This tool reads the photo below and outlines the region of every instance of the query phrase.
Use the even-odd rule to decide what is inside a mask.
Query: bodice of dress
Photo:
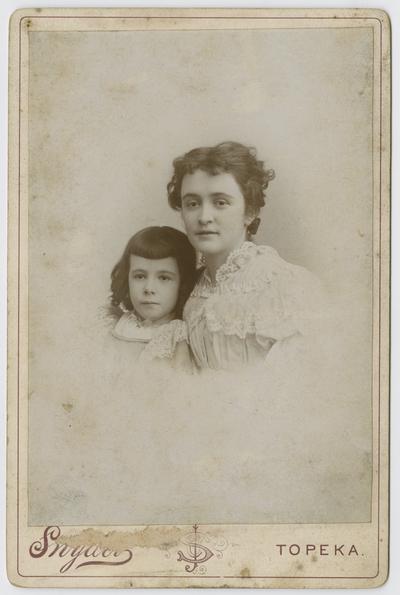
[[[227,369],[250,363],[255,363],[265,359],[268,353],[277,342],[306,333],[314,317],[321,292],[319,284],[313,275],[303,268],[286,262],[279,256],[275,250],[267,246],[258,246],[250,242],[246,242],[237,250],[232,252],[225,263],[217,270],[215,283],[212,282],[206,269],[202,274],[185,306],[183,317],[187,325],[190,346],[197,365],[201,368]]]

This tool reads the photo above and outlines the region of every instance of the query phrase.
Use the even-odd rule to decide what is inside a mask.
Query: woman
[[[250,239],[256,233],[260,220],[258,216],[265,203],[265,191],[270,180],[274,179],[274,172],[264,168],[264,163],[257,159],[255,150],[236,142],[224,142],[213,147],[197,148],[174,160],[174,174],[168,185],[169,205],[181,213],[188,237],[193,247],[201,253],[204,267],[185,307],[183,316],[188,325],[189,341],[196,363],[200,368],[227,369],[271,359],[283,346],[310,332],[314,325],[317,301],[321,293],[319,285],[312,275],[303,268],[284,262],[273,248],[255,245]]]

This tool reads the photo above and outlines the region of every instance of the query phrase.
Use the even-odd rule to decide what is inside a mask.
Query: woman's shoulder
[[[243,260],[244,261],[243,272],[246,276],[253,278],[258,278],[262,281],[267,282],[279,281],[293,279],[298,280],[302,279],[311,281],[317,278],[309,271],[304,267],[289,262],[280,256],[275,248],[265,245],[259,245],[253,244],[248,247],[247,254],[245,252]]]
[[[327,302],[326,292],[319,278],[305,267],[291,263],[282,258],[273,247],[262,245],[254,245],[251,251],[252,255],[244,269],[244,282],[252,285],[256,284],[258,289],[263,293],[283,299],[287,305],[291,303],[297,307],[309,309],[314,307],[319,309]]]
[[[261,295],[268,296],[273,300],[279,297],[285,298],[285,296],[301,299],[307,299],[307,296],[320,295],[322,291],[322,285],[315,275],[303,267],[289,262],[282,258],[274,248],[266,245],[258,245],[251,242],[246,242],[238,249],[231,253],[227,260],[218,270],[216,276],[216,283],[215,287],[207,276],[207,272],[203,271],[191,295],[192,298],[205,297],[211,297],[215,300],[220,295],[235,294],[240,299],[246,300],[252,295]]]

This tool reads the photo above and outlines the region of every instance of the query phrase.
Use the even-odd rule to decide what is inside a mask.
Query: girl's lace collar
[[[165,320],[162,324],[153,323],[148,320],[140,320],[134,311],[125,311],[121,317],[117,322],[112,332],[113,336],[119,339],[128,341],[149,342],[155,334],[157,334],[161,327],[169,322],[174,318],[172,314],[169,320]]]
[[[232,251],[225,262],[216,270],[216,279],[215,284],[212,281],[208,271],[205,269],[203,273],[203,279],[210,285],[219,285],[227,280],[236,272],[246,264],[252,257],[257,247],[253,242],[246,241],[237,249]]]

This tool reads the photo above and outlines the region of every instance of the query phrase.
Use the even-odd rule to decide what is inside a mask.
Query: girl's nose
[[[199,214],[199,220],[200,224],[205,225],[213,221],[213,211],[212,206],[211,206],[207,204],[203,204]]]
[[[147,294],[154,294],[155,292],[154,286],[151,280],[148,279],[145,284],[144,289],[144,293]]]

